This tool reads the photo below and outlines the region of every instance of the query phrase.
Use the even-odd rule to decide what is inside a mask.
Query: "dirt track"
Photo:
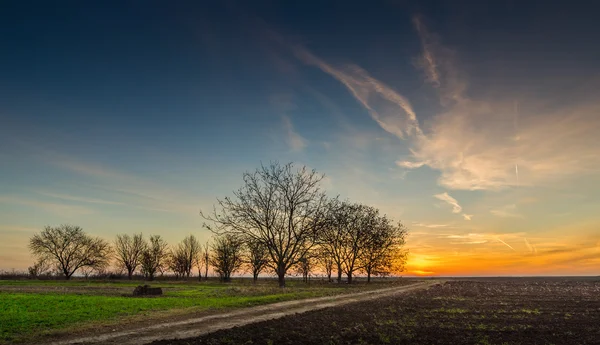
[[[83,344],[124,344],[131,345],[146,344],[157,340],[194,337],[220,330],[262,321],[279,318],[288,315],[326,308],[344,305],[350,303],[392,296],[396,294],[427,288],[440,282],[438,281],[433,282],[429,281],[398,287],[380,289],[338,296],[289,301],[254,307],[242,309],[230,312],[194,318],[173,322],[167,322],[126,331],[111,332],[50,343],[54,345]]]

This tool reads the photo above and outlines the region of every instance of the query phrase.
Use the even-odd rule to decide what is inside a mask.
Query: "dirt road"
[[[192,318],[174,322],[167,322],[126,331],[111,332],[107,333],[55,342],[50,344],[57,345],[86,344],[122,344],[131,345],[146,344],[156,340],[195,337],[215,331],[267,320],[279,318],[288,315],[343,305],[355,302],[375,299],[427,288],[441,282],[437,281],[429,281],[396,287],[373,290],[357,293],[327,297],[289,301],[242,309],[226,313],[216,314],[202,317]]]

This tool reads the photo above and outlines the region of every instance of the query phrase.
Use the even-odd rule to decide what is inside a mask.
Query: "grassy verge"
[[[199,311],[212,309],[237,308],[288,300],[325,296],[376,288],[378,284],[340,287],[329,284],[318,284],[308,285],[292,281],[286,289],[279,289],[273,281],[255,285],[240,281],[233,284],[222,284],[214,282],[191,283],[171,282],[162,282],[151,285],[163,288],[164,295],[160,297],[140,298],[127,296],[139,282],[47,281],[0,281],[0,343],[14,342],[60,331],[88,326],[98,323],[102,324],[113,323],[138,315],[150,315],[163,311]]]

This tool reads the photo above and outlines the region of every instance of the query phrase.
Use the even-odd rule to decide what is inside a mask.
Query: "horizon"
[[[326,175],[321,186],[329,195],[373,206],[408,228],[406,270],[398,275],[416,277],[592,277],[600,275],[600,103],[597,96],[600,79],[597,19],[590,8],[552,4],[539,6],[511,1],[501,4],[456,4],[448,0],[413,4],[382,0],[368,5],[258,2],[139,4],[110,1],[99,3],[38,4],[4,3],[0,15],[6,35],[0,36],[6,52],[0,56],[1,91],[0,126],[0,270],[26,270],[34,260],[28,249],[29,238],[47,225],[73,224],[112,243],[117,234],[162,235],[171,246],[192,233],[203,243],[212,237],[199,213],[243,185],[242,174],[272,161],[304,165]]]

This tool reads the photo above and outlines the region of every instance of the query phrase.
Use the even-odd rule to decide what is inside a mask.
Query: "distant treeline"
[[[224,281],[229,281],[234,273],[251,273],[255,281],[261,273],[275,274],[281,287],[285,286],[285,277],[291,273],[300,274],[305,281],[315,271],[324,272],[328,280],[332,281],[332,272],[337,272],[337,281],[341,282],[344,274],[349,284],[356,273],[365,273],[369,282],[372,276],[385,276],[402,271],[406,258],[404,247],[407,230],[400,222],[396,223],[374,207],[327,196],[321,188],[322,175],[305,167],[295,168],[292,163],[281,165],[276,162],[243,175],[244,185],[229,197],[218,199],[213,211],[209,213],[201,212],[201,216],[208,222],[203,225],[215,234],[211,242],[201,244],[194,235],[187,236],[179,243],[170,246],[160,235],[152,235],[146,238],[141,234],[118,234],[112,243],[101,238],[90,236],[79,226],[71,225],[48,226],[30,239],[29,247],[37,261],[27,270],[30,277],[58,275],[68,279],[75,275],[102,277],[119,277],[125,275],[130,279],[137,275],[149,280],[165,275],[189,279],[197,270],[199,279],[208,279],[209,267]],[[109,272],[111,265],[117,271]]]

